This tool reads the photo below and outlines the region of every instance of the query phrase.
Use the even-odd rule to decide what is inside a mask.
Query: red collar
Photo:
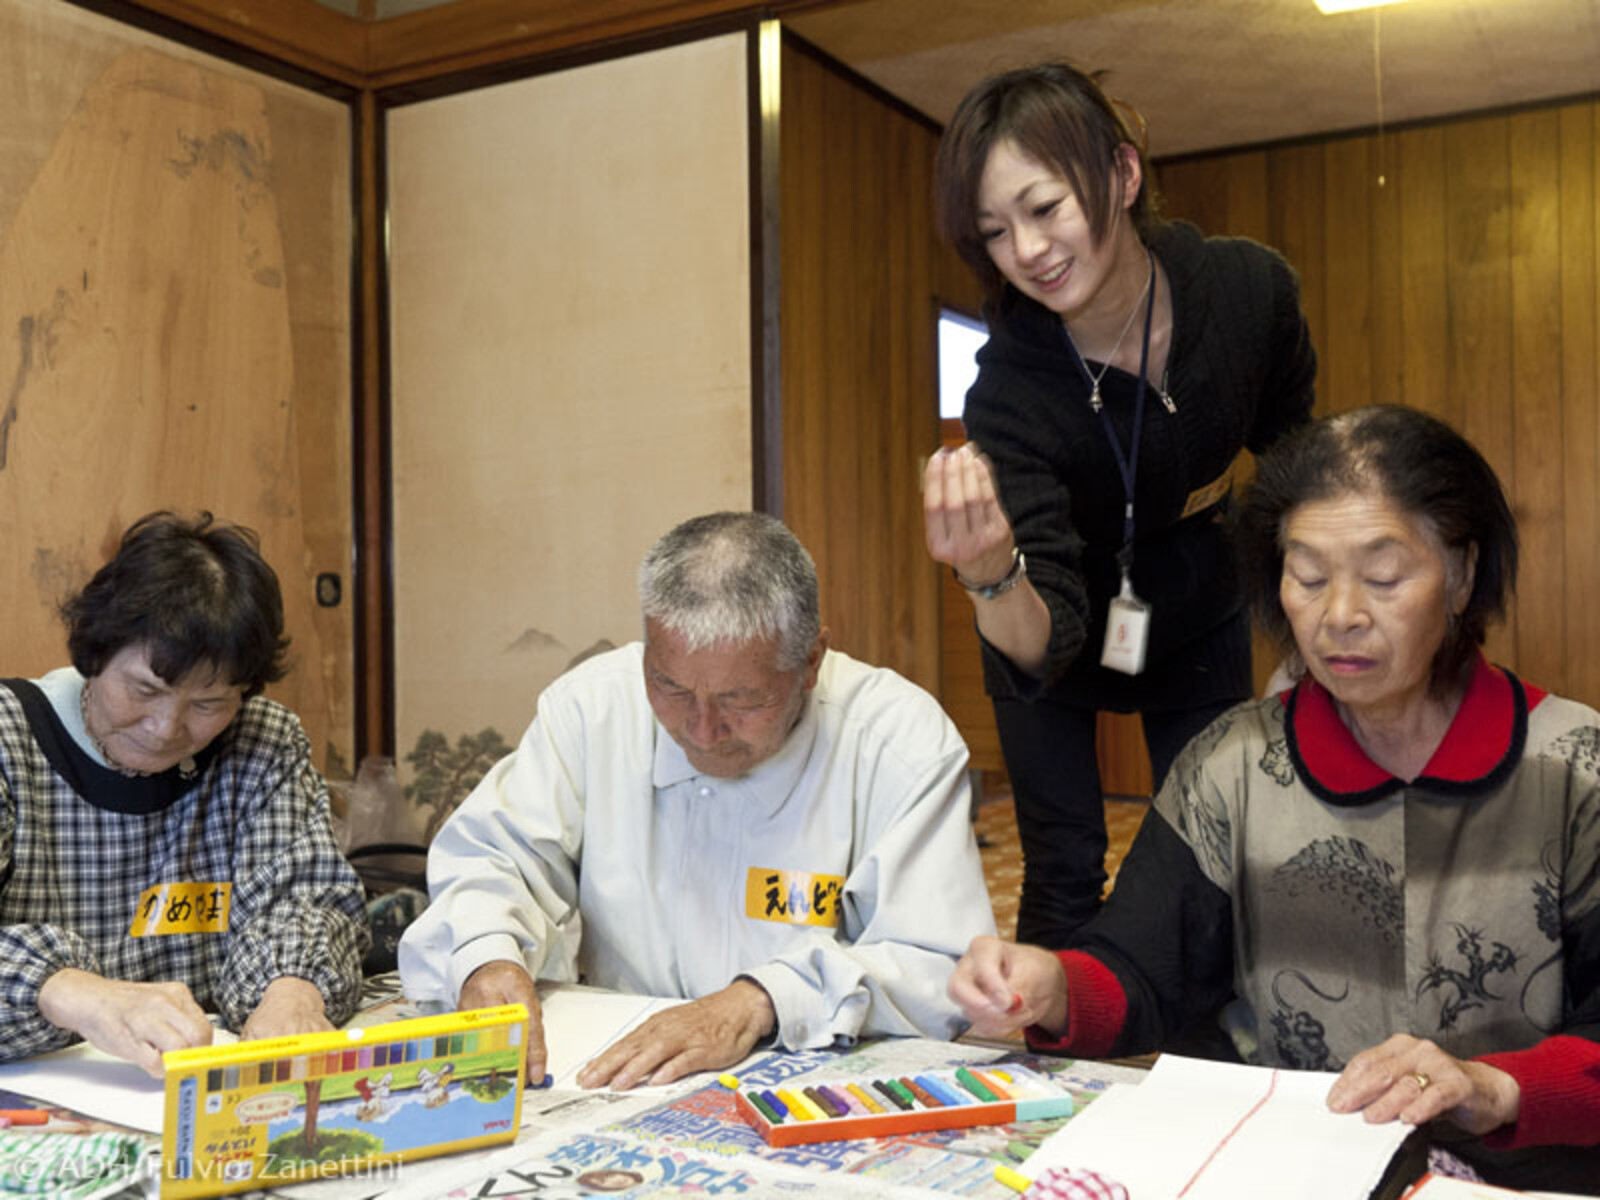
[[[1442,742],[1412,786],[1445,793],[1473,793],[1496,786],[1520,758],[1526,738],[1528,713],[1547,693],[1522,682],[1509,672],[1494,666],[1480,655],[1474,666],[1463,700]],[[1308,674],[1295,688],[1280,695],[1286,707],[1286,729],[1291,758],[1300,777],[1319,797],[1337,805],[1369,804],[1407,785],[1370,760],[1340,717],[1330,694]]]

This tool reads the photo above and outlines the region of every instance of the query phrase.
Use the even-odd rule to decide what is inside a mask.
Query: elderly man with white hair
[[[639,570],[645,640],[585,661],[547,687],[519,748],[496,765],[441,830],[429,854],[430,907],[407,932],[398,955],[407,995],[465,1008],[522,1001],[534,1015],[528,1074],[541,1076],[545,1053],[534,979],[571,980],[634,993],[691,999],[652,1018],[586,1066],[579,1082],[623,1088],[735,1063],[766,1037],[794,1050],[874,1035],[957,1036],[965,1023],[944,989],[956,959],[974,936],[993,932],[993,919],[968,818],[967,750],[934,698],[890,670],[870,667],[828,648],[813,560],[780,520],[756,513],[718,513],[687,520],[656,542]]]

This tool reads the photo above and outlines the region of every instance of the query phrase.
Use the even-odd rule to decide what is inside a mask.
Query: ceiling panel
[[[1418,0],[1363,12],[1324,17],[1309,0],[1173,0],[1165,3],[1069,0],[858,0],[793,16],[786,22],[796,33],[942,124],[966,90],[988,73],[1055,56],[1108,72],[1107,89],[1136,107],[1149,122],[1151,154],[1166,156],[1378,125],[1380,85],[1385,124],[1588,93],[1600,89],[1600,0]]]

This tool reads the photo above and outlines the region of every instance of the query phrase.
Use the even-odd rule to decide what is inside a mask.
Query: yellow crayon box
[[[528,1015],[524,1005],[514,1004],[350,1029],[166,1052],[161,1200],[180,1200],[382,1169],[383,1165],[510,1141],[518,1131],[524,1084],[524,1052]]]

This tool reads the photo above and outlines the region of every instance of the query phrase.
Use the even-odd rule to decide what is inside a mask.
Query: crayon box
[[[350,1029],[166,1052],[161,1200],[179,1200],[311,1180],[512,1140],[520,1126],[527,1010],[516,1004]]]
[[[1046,1077],[1015,1064],[958,1067],[899,1076],[828,1081],[805,1085],[794,1083],[773,1089],[734,1089],[738,1111],[768,1144],[776,1147],[1072,1116],[1075,1107],[1071,1094]]]

